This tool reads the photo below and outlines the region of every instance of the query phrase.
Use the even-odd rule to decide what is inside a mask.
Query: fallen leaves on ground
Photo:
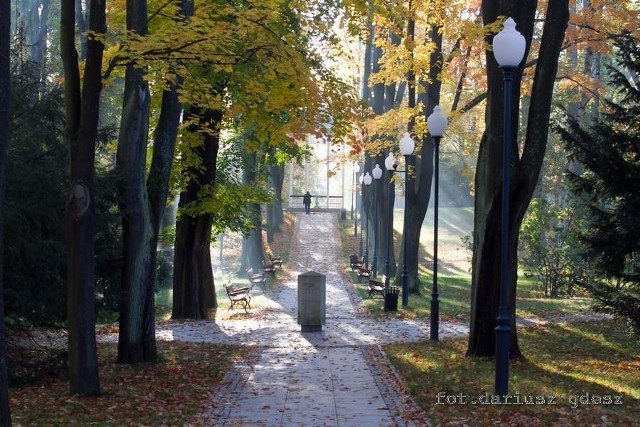
[[[116,343],[99,343],[99,356],[101,395],[87,398],[69,395],[68,379],[63,376],[49,376],[36,383],[10,390],[13,424],[34,426],[103,425],[134,426],[143,425],[189,425],[194,417],[210,402],[225,373],[236,360],[252,353],[245,348],[241,351],[239,347],[215,344],[202,344],[171,342],[158,342],[159,363],[131,365],[116,364]]]
[[[638,426],[637,416],[640,412],[640,377],[637,370],[626,368],[638,364],[637,340],[620,321],[578,323],[569,325],[550,325],[520,329],[518,333],[525,358],[511,361],[509,371],[510,404],[492,403],[495,374],[495,361],[490,358],[470,358],[465,356],[467,338],[446,339],[436,343],[431,342],[385,345],[385,351],[402,378],[408,391],[427,414],[434,426],[521,426],[525,427],[568,426]]]

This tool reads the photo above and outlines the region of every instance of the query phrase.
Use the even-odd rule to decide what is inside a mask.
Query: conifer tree
[[[590,291],[604,311],[625,317],[630,321],[636,332],[640,334],[640,229],[637,225],[640,217],[640,119],[640,44],[629,34],[623,34],[615,42],[616,54],[613,64],[607,67],[609,83],[612,88],[611,94],[604,102],[600,117],[588,127],[567,114],[565,124],[555,126],[570,153],[570,158],[582,166],[579,172],[569,173],[572,190],[584,206],[586,227],[581,227],[581,239],[585,244],[584,256],[600,271],[602,279],[585,281],[581,285]]]

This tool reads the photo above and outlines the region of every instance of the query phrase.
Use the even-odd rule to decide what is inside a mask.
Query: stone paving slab
[[[366,350],[380,343],[421,340],[428,338],[429,330],[425,322],[402,321],[397,319],[377,320],[359,317],[338,271],[341,255],[336,216],[331,213],[297,216],[296,236],[287,265],[289,279],[280,285],[279,290],[269,295],[272,300],[264,314],[258,318],[218,322],[193,322],[160,324],[156,327],[158,339],[217,342],[259,346],[257,358],[247,366],[236,367],[223,382],[228,386],[221,388],[201,416],[207,426],[334,426],[338,427],[426,425],[426,422],[403,422],[398,406],[406,402],[406,397],[391,396],[397,390],[385,386],[381,376],[370,368],[371,360]],[[326,323],[321,332],[302,333],[297,322],[297,275],[308,271],[314,271],[326,275]],[[460,334],[454,328],[444,334]]]
[[[389,343],[429,340],[429,320],[372,319],[359,316],[339,271],[342,261],[336,214],[297,215],[295,236],[286,267],[285,278],[276,291],[268,293],[258,310],[253,309],[246,319],[187,322],[169,322],[156,324],[156,335],[159,340],[223,343],[256,347],[258,352],[244,365],[238,365],[226,375],[221,386],[199,417],[199,424],[210,426],[314,426],[428,426],[424,415],[412,400],[398,392],[401,381],[386,358],[380,346]],[[297,322],[297,276],[308,271],[313,271],[326,275],[326,324],[321,332],[302,333]],[[469,324],[440,322],[440,338],[469,335]],[[525,326],[563,321],[594,320],[599,317],[582,315],[544,320],[519,319],[517,324]],[[116,334],[103,334],[98,337],[101,341],[117,340]]]
[[[375,381],[362,352],[358,347],[324,348],[293,351],[287,348],[273,348],[263,351],[258,361],[253,365],[241,391],[234,394],[234,399],[216,398],[217,404],[225,406],[225,417],[212,415],[207,425],[224,426],[240,425],[291,426],[395,426],[395,421]]]

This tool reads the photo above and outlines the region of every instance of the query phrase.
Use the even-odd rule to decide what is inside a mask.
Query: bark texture
[[[149,123],[150,95],[148,85],[145,79],[146,70],[131,65],[126,67],[122,114],[116,161],[116,169],[118,173],[118,202],[122,218],[123,236],[123,262],[118,351],[117,363],[131,363],[152,362],[156,360],[154,288],[147,278],[156,272],[152,264],[153,234],[152,223],[147,190],[145,183],[145,173]],[[127,0],[127,29],[144,36],[147,32],[147,9],[145,0],[139,1]]]
[[[184,213],[179,216],[176,226],[176,240],[174,258],[173,303],[172,319],[207,319],[209,309],[217,307],[210,250],[212,215],[204,213],[192,216]],[[191,107],[187,115],[191,118],[197,118],[198,124],[190,127],[190,132],[197,132],[200,128],[207,131],[202,133],[202,144],[192,149],[201,162],[201,168],[188,171],[190,178],[185,190],[180,193],[179,209],[197,202],[202,189],[214,185],[216,173],[217,157],[219,146],[219,127],[224,113],[218,110],[201,110],[196,107]]]
[[[486,117],[486,130],[481,142],[477,166],[472,271],[472,292],[471,325],[467,354],[475,356],[492,356],[495,352],[495,331],[499,301],[500,279],[500,255],[502,168],[502,157],[504,106],[503,76],[491,52],[487,52],[488,91]],[[509,242],[510,247],[509,270],[509,306],[512,330],[509,356],[518,358],[521,354],[518,344],[515,320],[517,270],[517,248],[519,229],[539,177],[547,142],[550,109],[558,59],[568,20],[568,0],[551,0],[548,6],[533,84],[526,134],[521,155],[519,150],[518,131],[520,88],[522,69],[517,72],[513,83],[511,153],[509,161],[511,170]],[[527,53],[531,42],[537,1],[531,0],[518,2],[490,1],[484,0],[482,9],[484,22],[493,22],[500,15],[513,17],[517,24],[517,28],[527,40]]]
[[[61,4],[61,50],[65,79],[66,136],[70,149],[70,172],[71,186],[66,207],[66,215],[68,258],[68,338],[70,389],[71,393],[85,396],[98,394],[100,390],[99,384],[95,329],[95,266],[94,255],[95,213],[94,202],[95,152],[100,106],[100,94],[102,87],[101,70],[104,45],[91,37],[87,42],[87,53],[82,90],[75,40],[75,5],[73,0],[63,0]],[[101,33],[106,32],[105,0],[92,0],[89,28],[94,32]]]
[[[6,181],[5,175],[6,163],[6,157],[9,141],[9,109],[10,87],[10,40],[11,32],[10,27],[11,17],[10,2],[6,1],[0,4],[0,426],[11,426],[11,418],[8,387],[8,374],[6,354],[6,338],[4,292],[4,221],[6,208],[5,203]]]

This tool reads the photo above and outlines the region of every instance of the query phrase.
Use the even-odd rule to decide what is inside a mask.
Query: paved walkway
[[[342,427],[426,425],[415,406],[393,389],[393,371],[384,366],[385,360],[376,344],[392,342],[428,339],[428,327],[422,323],[397,320],[372,320],[358,316],[338,269],[342,261],[336,214],[328,213],[297,216],[296,237],[286,266],[290,273],[277,292],[272,293],[265,315],[257,319],[158,325],[158,338],[165,339],[251,344],[259,346],[259,357],[248,366],[239,366],[225,378],[226,387],[211,401],[212,405],[203,415],[209,426],[338,426]],[[297,320],[297,275],[312,270],[327,276],[326,323],[322,332],[301,333]],[[466,334],[469,330],[463,326],[445,325],[441,332],[443,336]]]
[[[245,366],[238,365],[223,379],[223,385],[199,418],[208,426],[320,427],[423,426],[428,424],[419,408],[408,398],[397,391],[398,378],[380,348],[380,344],[425,340],[429,338],[428,322],[396,319],[371,319],[359,316],[339,270],[342,261],[336,213],[315,213],[311,215],[298,214],[295,232],[284,279],[277,290],[267,294],[267,300],[260,303],[260,311],[246,319],[165,323],[156,325],[157,339],[193,342],[213,342],[256,346],[258,350]],[[297,275],[311,270],[326,275],[326,324],[321,332],[301,334],[297,319]],[[440,322],[440,336],[444,338],[469,334],[468,325]],[[543,323],[529,320],[521,324]]]

